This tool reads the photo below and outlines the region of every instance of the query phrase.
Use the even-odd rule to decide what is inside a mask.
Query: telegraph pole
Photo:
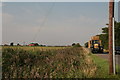
[[[113,45],[113,25],[114,25],[113,21],[114,17],[114,0],[110,0],[109,5],[109,74],[113,74],[114,73],[115,75],[114,71],[115,73],[114,69],[115,71],[114,61],[113,58],[114,60],[113,56],[114,58],[113,53],[114,48]]]

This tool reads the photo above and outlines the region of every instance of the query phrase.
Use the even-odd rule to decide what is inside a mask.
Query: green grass
[[[108,61],[104,59],[93,54],[91,54],[91,56],[93,59],[93,60],[97,67],[96,76],[95,74],[94,78],[119,78],[120,79],[120,77],[119,77],[120,75],[113,75],[109,75],[109,65]],[[118,72],[118,68],[120,72],[120,68],[117,64],[116,69],[117,73]]]

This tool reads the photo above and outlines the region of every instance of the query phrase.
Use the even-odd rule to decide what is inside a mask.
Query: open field
[[[4,49],[5,48],[10,48],[15,50],[19,50],[19,49],[27,51],[35,51],[33,50],[37,51],[36,50],[40,51],[53,50],[65,49],[66,47],[46,47],[34,46],[5,46],[1,47]],[[71,48],[72,47],[67,47],[67,48]]]

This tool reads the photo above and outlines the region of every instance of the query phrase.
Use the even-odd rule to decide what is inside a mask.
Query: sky
[[[118,3],[118,20],[120,23],[120,0]]]
[[[1,15],[2,11],[2,3],[0,1],[0,46],[2,42],[2,33],[1,35],[2,31],[2,13]],[[0,58],[2,58],[2,47],[0,47]],[[0,79],[2,79],[1,73],[0,71]],[[2,68],[0,68],[1,72],[2,71]],[[1,62],[0,61],[0,63],[1,63]]]
[[[90,39],[90,37],[101,33],[102,32],[101,28],[107,26],[104,24],[108,23],[108,3],[106,2],[61,2],[55,2],[57,3],[51,2],[3,2],[2,5],[2,44],[10,44],[8,43],[13,42],[16,44],[18,43],[23,44],[24,42],[27,44],[31,43],[32,42],[38,42],[39,44],[52,45],[71,45],[74,41],[75,43],[79,43],[82,45]]]
[[[109,2],[111,0],[0,0],[3,2]],[[113,0],[116,2],[120,1],[120,0]]]

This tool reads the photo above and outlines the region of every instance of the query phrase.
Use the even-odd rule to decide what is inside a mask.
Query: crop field
[[[35,51],[33,50],[37,51],[35,50],[40,51],[45,51],[52,50],[65,49],[66,47],[45,47],[33,46],[4,46],[2,47],[3,49],[8,48],[16,50],[20,50],[19,49],[27,51]],[[68,47],[67,48],[71,48],[72,47]]]
[[[88,54],[84,51],[82,47],[75,47],[77,48],[71,47],[3,47],[2,50],[2,67],[3,65],[2,72],[2,78],[89,78],[94,76],[96,72],[96,66],[93,61]]]

